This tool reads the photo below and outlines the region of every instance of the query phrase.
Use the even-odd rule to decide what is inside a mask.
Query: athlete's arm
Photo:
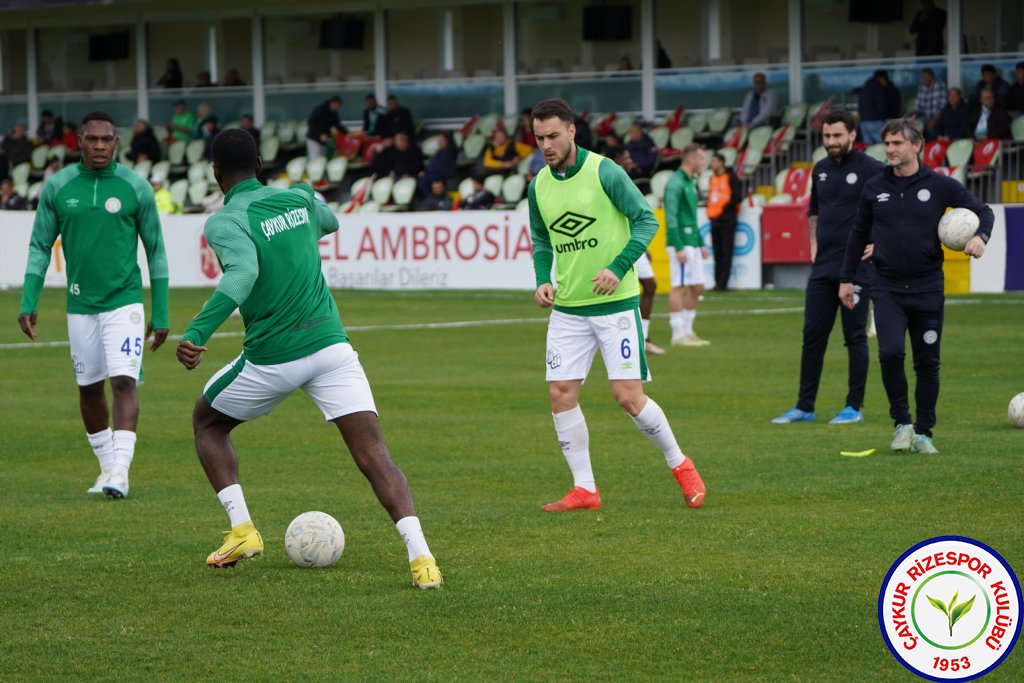
[[[46,272],[50,263],[53,246],[59,234],[58,217],[54,203],[54,184],[48,183],[44,188],[36,214],[30,239],[28,260],[18,318],[19,324],[23,332],[32,339],[36,340],[35,326],[38,319],[37,312],[38,301],[43,287]]]
[[[680,185],[682,181],[677,174],[673,174],[666,186],[664,197],[664,208],[666,220],[666,244],[674,248],[681,254],[684,246],[678,218],[679,204],[682,191]]]
[[[182,339],[197,347],[201,347],[234,311],[246,301],[256,281],[259,271],[256,249],[245,229],[229,217],[214,215],[207,221],[204,232],[208,242],[215,252],[223,270],[223,276],[215,292],[186,330]]]
[[[851,310],[854,308],[853,277],[864,253],[869,240],[873,221],[873,207],[867,191],[866,183],[861,199],[856,219],[848,240],[840,276],[839,298],[844,306]]]
[[[630,238],[622,250],[607,267],[620,280],[644,252],[658,229],[658,223],[644,196],[622,168],[609,159],[602,159],[598,174],[602,187],[614,206],[629,220]]]
[[[980,224],[974,235],[968,242],[963,252],[978,259],[983,256],[987,243],[990,239],[994,223],[994,214],[991,208],[980,200],[965,187],[958,182],[955,181],[948,183],[953,193],[949,206],[966,208],[977,214],[980,220]]]
[[[145,251],[149,267],[152,309],[150,322],[147,327],[146,337],[153,333],[153,341],[149,350],[155,350],[163,344],[169,332],[169,279],[167,259],[163,241],[160,221],[152,189],[146,184],[137,192],[139,207],[136,217],[137,229]]]
[[[323,202],[318,198],[311,187],[307,185],[300,184],[289,188],[289,191],[299,194],[307,201],[311,210],[321,237],[337,231],[339,227],[339,221],[333,211]]]
[[[811,184],[811,189],[809,207],[808,206],[809,226],[810,257],[812,264],[816,259],[818,245],[817,235],[819,208],[819,200],[816,185],[812,177]]]
[[[533,252],[533,261],[535,273],[535,284],[539,288],[543,285],[551,286],[551,273],[554,255],[548,231],[538,207],[534,187],[534,181],[528,187],[528,201],[530,224]]]

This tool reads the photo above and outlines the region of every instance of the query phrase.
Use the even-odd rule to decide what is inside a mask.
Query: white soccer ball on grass
[[[336,563],[343,553],[345,544],[345,536],[341,526],[331,515],[316,510],[300,514],[289,525],[285,534],[285,548],[290,559],[297,565],[304,568],[326,568]]]
[[[972,211],[965,208],[954,208],[946,213],[940,220],[938,227],[938,238],[949,249],[955,251],[963,251],[969,241],[975,234],[980,224],[980,218]]]
[[[1019,428],[1024,428],[1024,391],[1013,397],[1010,402],[1008,408],[1008,418],[1013,425]]]

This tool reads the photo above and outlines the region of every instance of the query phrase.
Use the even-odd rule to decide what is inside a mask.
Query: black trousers
[[[875,320],[878,333],[879,355],[883,382],[890,405],[890,415],[895,424],[911,424],[908,384],[904,367],[906,334],[910,336],[916,382],[915,393],[917,416],[913,422],[916,433],[930,436],[936,421],[936,406],[939,393],[940,345],[942,332],[944,292],[908,293],[878,290],[872,292],[875,308]]]
[[[714,267],[715,289],[722,290],[726,289],[731,272],[737,224],[735,219],[730,220],[712,219],[711,226],[712,247],[714,252]]]
[[[868,301],[869,289],[868,285],[855,285],[859,297],[853,311],[842,307],[838,297],[839,283],[838,279],[812,277],[808,282],[806,291],[799,393],[797,408],[810,412],[814,409],[829,337],[834,325],[837,309],[840,313],[845,345],[849,357],[847,405],[860,410],[864,402],[865,388],[869,364],[866,323],[869,306]]]

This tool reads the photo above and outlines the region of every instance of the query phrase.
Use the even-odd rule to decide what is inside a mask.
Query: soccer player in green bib
[[[55,242],[60,237],[67,269],[67,312],[71,358],[79,390],[80,408],[88,440],[100,464],[100,474],[87,492],[117,499],[128,496],[129,472],[135,452],[139,405],[136,386],[142,374],[143,341],[153,334],[152,351],[163,344],[168,334],[168,268],[153,190],[145,179],[114,161],[118,146],[117,128],[109,113],[95,111],[84,116],[80,129],[81,161],[56,173],[45,184],[35,218],[18,320],[23,333],[36,340],[37,306]],[[152,300],[151,323],[146,327],[138,253],[140,239],[144,247],[149,267]],[[109,377],[113,400],[113,430],[104,385]]]
[[[221,568],[263,554],[263,539],[252,522],[238,479],[237,457],[229,434],[239,424],[268,414],[294,390],[303,389],[338,429],[355,461],[394,522],[407,547],[414,585],[421,588],[439,588],[443,579],[427,545],[404,474],[392,460],[378,425],[378,416],[368,381],[341,321],[335,301],[322,274],[318,240],[338,229],[337,217],[304,185],[287,190],[264,187],[257,179],[261,166],[253,136],[241,129],[227,129],[216,136],[212,146],[215,177],[225,195],[225,207],[206,221],[205,236],[218,258],[224,274],[214,294],[188,328],[177,348],[178,359],[189,371],[199,365],[206,341],[237,307],[246,326],[242,354],[212,377],[194,407],[193,422],[197,452],[208,478],[229,517],[231,528],[222,546],[208,556],[207,565]]]
[[[600,508],[600,498],[591,465],[588,428],[577,399],[596,353],[600,349],[616,401],[629,414],[638,428],[661,450],[689,508],[699,508],[704,504],[705,486],[691,459],[683,454],[662,409],[643,392],[643,382],[649,380],[639,308],[639,282],[633,263],[643,254],[659,225],[641,193],[625,172],[611,160],[575,145],[574,113],[563,99],[548,99],[533,108],[533,131],[547,164],[529,185],[528,198],[536,280],[535,300],[541,308],[553,307],[547,332],[546,371],[556,435],[574,480],[574,488],[559,500],[542,507],[551,512]],[[551,283],[552,264],[555,271],[555,287]]]

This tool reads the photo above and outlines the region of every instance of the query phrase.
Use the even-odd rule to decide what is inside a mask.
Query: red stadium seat
[[[374,157],[380,150],[383,146],[383,139],[378,136],[372,136],[364,139],[362,147],[362,161],[365,163],[370,163]]]
[[[944,165],[945,161],[946,151],[949,145],[949,141],[942,141],[934,140],[926,143],[923,152],[923,161],[926,166],[934,170]]]
[[[1000,141],[996,138],[983,141],[979,141],[974,145],[973,156],[973,165],[977,167],[985,167],[992,166],[1000,149]]]
[[[679,105],[675,110],[672,116],[665,121],[665,126],[669,128],[670,132],[674,132],[681,127],[683,120],[685,109],[684,105]]]
[[[614,130],[614,123],[617,118],[617,114],[612,112],[594,126],[593,133],[599,137],[603,137],[611,134]]]
[[[777,129],[764,149],[765,154],[775,154],[782,151],[782,147],[790,128],[790,124],[785,124]]]
[[[474,114],[460,129],[458,132],[463,137],[468,136],[474,129],[479,119],[479,115]]]
[[[783,187],[782,191],[794,198],[802,198],[806,195],[808,183],[810,178],[810,169],[806,167],[792,167],[788,170],[783,183]]]
[[[336,143],[337,147],[338,155],[351,159],[355,158],[359,155],[362,144],[362,136],[349,134],[340,136]]]
[[[816,112],[812,116],[810,120],[810,127],[814,130],[818,131],[822,130],[824,123],[824,119],[831,109],[832,105],[832,98],[829,98],[820,104]]]
[[[737,127],[730,138],[724,142],[722,146],[726,148],[730,148],[739,149],[743,142],[743,137],[744,129],[741,127]]]
[[[948,177],[951,177],[953,172],[951,168],[947,166],[938,166],[931,169],[937,174]]]

